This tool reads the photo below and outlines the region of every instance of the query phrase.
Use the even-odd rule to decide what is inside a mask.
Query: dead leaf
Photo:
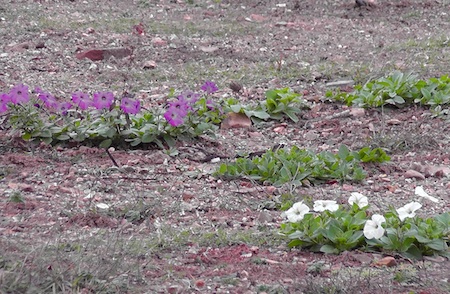
[[[397,265],[397,263],[394,257],[388,256],[379,260],[372,265],[377,266],[381,266],[392,267]]]
[[[217,51],[219,48],[215,46],[200,46],[199,49],[204,52],[207,53],[211,53]]]
[[[413,170],[407,170],[404,175],[407,178],[414,178],[422,180],[425,180],[425,176],[421,173],[417,171]]]
[[[244,114],[243,113],[239,113],[229,112],[227,116],[222,122],[221,125],[221,129],[240,128],[249,128],[252,124],[250,119]]]
[[[256,22],[262,22],[266,20],[266,17],[263,16],[258,14],[251,14],[250,17],[250,19]]]

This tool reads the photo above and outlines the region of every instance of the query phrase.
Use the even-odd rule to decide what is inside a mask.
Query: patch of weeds
[[[366,270],[362,269],[342,268],[336,271],[333,271],[329,274],[327,274],[327,278],[323,278],[317,275],[320,273],[321,269],[319,268],[320,271],[313,274],[309,277],[305,278],[306,284],[303,289],[303,293],[316,294],[318,293],[323,294],[362,293],[369,293],[366,291],[372,291],[376,293],[376,291],[381,291],[385,293],[384,291],[389,291],[392,285],[385,282],[381,282],[378,278],[375,278],[374,270],[370,268]]]
[[[256,292],[258,293],[277,294],[285,294],[289,293],[288,291],[281,286],[277,285],[260,285],[256,287]]]
[[[369,82],[362,85],[357,85],[352,93],[337,92],[327,91],[326,96],[335,100],[343,102],[349,105],[354,105],[360,107],[381,107],[387,105],[399,107],[412,104],[422,105],[430,107],[437,117],[443,111],[441,108],[450,104],[450,76],[444,75],[439,78],[430,78],[426,80],[417,79],[417,76],[410,73],[406,74],[396,71],[389,75]]]
[[[420,278],[417,269],[412,265],[402,265],[395,269],[393,280],[403,285],[414,284],[418,282]]]
[[[25,200],[20,191],[13,191],[8,200],[9,202],[14,203],[25,203]]]
[[[362,181],[365,177],[365,173],[359,164],[361,162],[384,162],[391,159],[382,149],[372,149],[365,147],[358,151],[350,151],[345,145],[341,145],[337,154],[326,151],[317,154],[312,151],[305,149],[301,149],[295,146],[288,150],[281,148],[275,151],[269,150],[264,154],[253,158],[237,158],[234,163],[222,163],[215,173],[217,177],[228,178],[247,177],[253,180],[270,183],[276,186],[279,186],[286,183],[290,183],[296,186],[301,186],[304,181],[320,183],[329,180],[352,181]]]
[[[88,231],[88,235],[81,235],[75,238],[71,235],[71,242],[66,241],[64,236],[61,240],[55,240],[49,244],[36,247],[30,252],[26,247],[20,247],[15,249],[9,258],[16,262],[6,261],[2,267],[4,274],[0,289],[0,293],[79,293],[87,290],[97,293],[123,293],[130,292],[133,287],[139,287],[143,280],[141,276],[139,256],[146,253],[149,249],[143,247],[143,240],[139,240],[140,248],[136,248],[136,237],[132,240],[119,234],[101,230],[94,234]]]

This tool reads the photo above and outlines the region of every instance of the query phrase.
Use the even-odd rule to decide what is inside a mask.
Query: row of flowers
[[[72,92],[71,101],[60,101],[52,94],[37,87],[33,91],[37,96],[39,103],[34,104],[37,108],[43,106],[52,111],[58,112],[63,115],[67,115],[69,109],[76,107],[81,110],[87,110],[91,108],[99,110],[109,110],[113,108],[117,99],[112,92],[106,91],[101,91],[93,93],[92,97],[87,93],[80,91]],[[186,91],[178,96],[176,100],[168,103],[168,108],[164,115],[169,124],[175,127],[183,124],[185,118],[189,112],[193,110],[193,105],[198,101],[202,94],[190,91]],[[30,102],[29,87],[23,84],[18,84],[11,88],[8,93],[0,93],[0,114],[8,111],[10,105],[20,105]],[[125,96],[120,99],[120,109],[126,114],[138,114],[141,110],[141,104],[139,100],[134,99]],[[217,91],[218,89],[214,82],[206,81],[201,88],[206,94],[211,94]],[[210,109],[214,108],[212,100],[208,99],[206,104]]]
[[[382,225],[386,220],[384,216],[379,214],[373,214],[370,220],[366,220],[363,231],[364,235],[367,239],[379,239],[384,235],[385,231]],[[310,213],[311,209],[302,201],[294,204],[290,209],[284,212],[289,222],[298,222],[302,220],[306,214]],[[416,216],[416,211],[423,206],[418,202],[411,202],[397,209],[398,217],[402,221],[406,218],[412,218]],[[318,212],[329,211],[333,212],[338,210],[340,206],[335,200],[315,200],[313,207],[313,211]],[[356,204],[360,209],[368,207],[368,198],[360,193],[354,191],[349,198],[347,202],[351,205]]]

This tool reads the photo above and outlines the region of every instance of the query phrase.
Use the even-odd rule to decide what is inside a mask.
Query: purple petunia
[[[188,100],[182,95],[181,95],[177,97],[178,99],[172,102],[169,102],[169,108],[176,109],[178,113],[184,117],[185,116],[186,116],[190,108],[191,108]]]
[[[216,92],[218,89],[218,88],[214,82],[210,81],[206,81],[202,86],[201,89],[209,94]]]
[[[121,108],[124,113],[131,114],[137,114],[140,110],[140,102],[139,100],[135,100],[125,97],[123,97],[121,103]]]
[[[181,112],[180,109],[175,108],[173,107],[169,107],[169,109],[165,112],[164,117],[168,122],[170,125],[176,127],[180,125],[184,122],[184,118],[186,115]]]
[[[57,105],[57,107],[58,111],[62,113],[62,115],[67,115],[68,111],[72,106],[72,104],[68,102],[62,102]]]
[[[0,113],[6,112],[8,109],[7,103],[11,102],[10,101],[10,97],[9,95],[5,93],[1,93],[0,96]]]
[[[38,99],[42,101],[45,105],[48,108],[58,109],[58,103],[55,97],[51,94],[47,92],[42,91],[40,88],[36,88],[35,91],[36,92],[38,93]]]
[[[114,96],[113,93],[109,92],[97,92],[93,94],[93,106],[97,108],[98,109],[109,109],[112,104],[114,100]]]
[[[22,84],[19,84],[15,86],[10,90],[9,96],[13,104],[27,103],[29,100],[28,90],[28,86],[26,86]]]
[[[76,92],[72,94],[72,100],[80,109],[85,110],[94,104],[93,103],[93,102],[89,95],[89,94],[79,91]]]
[[[188,90],[189,91],[185,91],[180,95],[178,97],[179,100],[184,99],[182,100],[186,101],[188,108],[192,109],[192,107],[199,99],[201,95],[192,91]]]

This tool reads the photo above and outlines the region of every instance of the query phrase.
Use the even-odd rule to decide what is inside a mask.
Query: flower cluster
[[[179,126],[184,123],[185,117],[192,111],[195,104],[200,98],[202,95],[198,93],[191,91],[185,91],[178,96],[176,100],[168,103],[169,106],[167,110],[164,114],[164,117],[171,126],[175,127]],[[212,81],[206,81],[204,85],[200,88],[207,94],[212,94],[218,90],[217,86]],[[206,104],[210,110],[213,110],[214,108],[212,100],[207,99]]]
[[[281,233],[289,237],[290,241],[288,245],[292,247],[298,246],[313,251],[327,253],[337,253],[363,247],[368,250],[378,249],[398,252],[406,257],[420,259],[424,255],[431,255],[435,254],[450,257],[449,247],[450,243],[450,213],[448,212],[426,219],[416,216],[416,212],[422,205],[417,202],[411,202],[397,209],[391,208],[385,215],[373,214],[368,220],[368,199],[364,195],[355,192],[349,197],[348,202],[352,207],[348,208],[342,207],[334,201],[326,200],[318,200],[314,202],[313,211],[303,202],[297,202],[289,209],[283,213],[288,221],[281,224]]]
[[[41,89],[38,86],[34,91],[37,95],[37,99],[47,108],[61,113],[64,115],[74,105],[82,110],[86,110],[90,107],[93,107],[99,110],[104,109],[110,109],[114,102],[115,98],[113,92],[98,92],[94,93],[92,98],[86,93],[79,91],[72,93],[72,103],[67,101],[60,101],[52,94]],[[15,105],[20,104],[24,104],[30,101],[29,90],[27,85],[19,84],[10,89],[9,93],[0,93],[0,113],[8,111],[8,105],[11,104]],[[140,110],[140,102],[127,97],[122,98],[120,107],[124,113],[133,114],[137,114]],[[40,103],[34,106],[40,107]]]
[[[19,84],[15,86],[8,92],[10,93],[0,93],[0,113],[5,112],[8,110],[8,104],[11,103],[15,105],[20,104],[24,104],[28,102],[30,100],[28,91],[28,87],[22,84]]]
[[[367,239],[379,239],[384,235],[385,231],[382,225],[386,220],[384,216],[377,214],[373,214],[370,220],[366,220],[363,231],[364,235]],[[284,213],[289,222],[297,222],[302,221],[306,214],[311,213],[309,207],[301,201],[296,203]],[[415,213],[422,205],[417,202],[412,202],[396,210],[400,221],[403,221],[407,218],[412,218],[416,215]],[[334,200],[315,200],[313,207],[314,212],[321,212],[328,211],[333,212],[337,211],[340,207]],[[356,205],[359,209],[368,208],[368,198],[357,192],[353,192],[347,201],[351,205]]]

